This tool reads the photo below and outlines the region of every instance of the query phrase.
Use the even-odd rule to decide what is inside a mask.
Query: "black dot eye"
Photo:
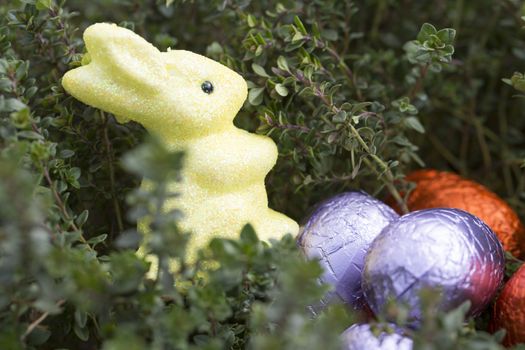
[[[213,85],[210,81],[206,81],[202,83],[201,88],[203,92],[207,94],[211,94],[212,93],[214,89]]]

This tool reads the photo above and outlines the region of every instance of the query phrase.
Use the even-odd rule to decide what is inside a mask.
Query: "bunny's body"
[[[66,73],[63,79],[63,86],[71,94],[85,103],[112,113],[120,118],[138,121],[150,132],[157,135],[171,150],[181,150],[187,153],[181,183],[172,183],[172,189],[182,195],[166,202],[166,209],[178,208],[184,212],[181,227],[194,233],[190,242],[190,252],[202,246],[213,236],[235,237],[245,224],[251,223],[263,240],[278,238],[287,233],[297,234],[298,226],[293,220],[268,208],[267,196],[263,180],[277,160],[277,149],[272,140],[266,137],[249,133],[234,126],[233,119],[247,97],[247,85],[241,76],[219,63],[188,51],[176,50],[162,53],[139,36],[129,30],[110,24],[94,24],[85,31],[84,38],[91,59],[90,63]],[[204,91],[204,83],[212,85],[212,91]]]

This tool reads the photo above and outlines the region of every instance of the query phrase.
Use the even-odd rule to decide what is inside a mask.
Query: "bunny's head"
[[[164,137],[188,138],[196,137],[231,126],[233,119],[246,98],[247,86],[243,78],[238,74],[215,61],[191,52],[180,50],[161,52],[142,38],[131,31],[111,24],[99,23],[88,27],[83,35],[90,58],[89,63],[66,73],[62,82],[65,89],[76,98],[87,104],[112,113],[120,118],[134,120],[144,125],[147,129]]]

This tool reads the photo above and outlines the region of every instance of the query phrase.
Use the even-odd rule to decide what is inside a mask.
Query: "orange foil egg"
[[[506,329],[507,333],[504,341],[504,345],[511,346],[521,343],[525,343],[525,265],[522,265],[506,284],[494,306],[494,313],[492,323],[493,330]]]
[[[407,203],[409,210],[413,211],[422,209],[443,207],[463,209],[480,218],[494,231],[503,245],[504,249],[510,252],[517,257],[525,257],[525,228],[514,210],[503,200],[499,196],[480,184],[453,173],[428,169],[413,171],[406,177],[406,181],[415,182],[417,186],[410,194]],[[399,213],[399,208],[393,206]]]

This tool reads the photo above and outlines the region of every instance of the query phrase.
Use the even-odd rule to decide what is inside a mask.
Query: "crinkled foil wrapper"
[[[412,350],[413,346],[412,340],[400,334],[400,331],[395,326],[391,325],[389,326],[396,331],[392,333],[385,332],[381,332],[377,338],[372,331],[370,325],[366,324],[356,324],[347,329],[341,336],[343,344],[343,350]]]
[[[503,344],[509,347],[521,343],[525,343],[525,265],[522,265],[514,274],[506,284],[498,298],[497,302],[495,303],[492,324],[493,330],[506,329],[506,335]]]
[[[501,283],[504,273],[504,254],[501,244],[491,229],[480,219],[462,210],[439,208],[416,211],[405,215],[384,229],[373,243],[366,258],[363,274],[363,288],[368,304],[376,314],[380,312],[390,297],[409,306],[411,319],[417,320],[421,318],[420,301],[421,290],[425,288],[439,289],[441,293],[440,309],[445,311],[455,308],[467,300],[472,302],[470,314],[475,315],[482,311],[492,299]]]
[[[525,259],[525,227],[520,220],[517,214],[504,200],[484,186],[453,173],[428,169],[413,171],[406,177],[407,181],[415,182],[418,186],[410,194],[407,202],[408,208],[412,211],[424,209],[444,207],[462,209],[480,218],[496,233],[505,250],[509,251],[516,257]],[[388,203],[397,208],[392,198]]]
[[[363,192],[346,192],[331,198],[319,205],[310,216],[298,237],[298,243],[305,255],[309,259],[319,259],[320,263],[324,269],[324,273],[320,281],[334,287],[314,309],[323,308],[327,304],[339,300],[349,304],[355,308],[362,308],[361,275],[365,256],[371,243],[384,227],[399,217],[389,206]]]

